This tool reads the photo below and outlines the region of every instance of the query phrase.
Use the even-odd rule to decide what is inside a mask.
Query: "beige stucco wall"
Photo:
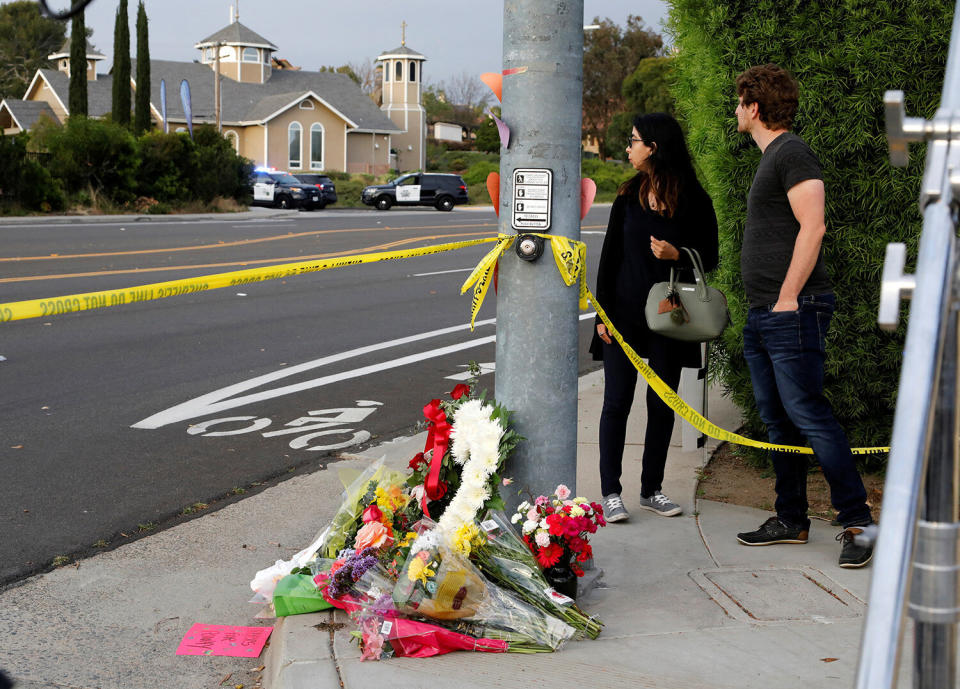
[[[43,101],[47,103],[61,122],[65,121],[66,117],[66,112],[64,108],[60,103],[53,91],[42,77],[37,79],[32,88],[25,96],[24,100],[37,101]]]
[[[21,130],[16,124],[9,110],[4,106],[0,111],[0,128],[4,135],[13,135],[19,133]]]
[[[323,170],[345,171],[346,122],[313,98],[315,110],[300,110],[299,105],[295,105],[269,122],[269,156],[267,164],[280,169],[290,169],[288,154],[288,126],[295,121],[299,122],[302,128],[301,137],[301,166],[298,170],[309,170],[310,163],[309,152],[310,126],[318,121],[324,128]]]
[[[247,83],[261,83],[261,66],[259,63],[247,62],[240,63],[240,72],[241,76],[240,81]]]
[[[424,167],[423,148],[425,140],[425,113],[422,106],[409,105],[400,107],[401,109],[386,109],[386,113],[397,126],[406,131],[392,135],[392,145],[398,152],[397,166],[401,172],[417,170]],[[408,151],[408,146],[413,148]]]
[[[348,142],[348,164],[347,171],[351,173],[385,174],[389,168],[390,137],[384,134],[362,133],[349,133],[347,138]]]
[[[264,162],[264,127],[260,125],[243,127],[227,126],[223,127],[224,134],[228,130],[237,131],[239,138],[239,155],[247,158],[253,161],[257,165],[262,165]]]

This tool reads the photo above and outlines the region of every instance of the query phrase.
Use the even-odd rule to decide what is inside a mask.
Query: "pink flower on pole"
[[[548,504],[549,500],[546,496],[540,495],[535,500],[535,505],[538,507],[542,507]]]
[[[564,484],[561,484],[556,487],[555,493],[558,499],[562,501],[566,500],[570,497],[571,493],[570,489]]]

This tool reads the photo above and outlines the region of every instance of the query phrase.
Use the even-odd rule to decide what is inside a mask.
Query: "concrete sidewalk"
[[[837,529],[815,519],[808,545],[751,548],[737,544],[735,532],[754,529],[770,515],[762,511],[700,500],[696,496],[698,472],[718,442],[710,440],[705,451],[683,452],[680,447],[680,424],[676,424],[663,490],[684,508],[683,516],[666,519],[638,508],[639,482],[645,414],[641,389],[629,425],[624,470],[624,500],[632,519],[600,530],[593,538],[596,564],[605,572],[599,586],[580,601],[582,608],[604,620],[605,628],[598,640],[570,643],[557,654],[493,656],[461,653],[423,660],[403,659],[360,663],[358,646],[349,642],[350,622],[339,612],[290,617],[278,625],[266,659],[265,685],[274,689],[305,689],[309,687],[425,687],[442,686],[479,687],[561,686],[571,680],[584,687],[629,686],[665,688],[729,688],[848,687],[853,684],[870,571],[838,568]],[[602,401],[602,371],[581,378],[579,412],[577,495],[599,498],[598,425]],[[709,403],[711,421],[731,430],[740,426],[740,412],[714,389]],[[408,443],[372,451],[369,455],[404,461],[423,445],[419,437]]]
[[[641,389],[628,430],[623,497],[632,519],[602,529],[593,537],[596,565],[605,572],[599,586],[579,602],[587,612],[598,615],[606,625],[598,640],[570,643],[558,653],[533,655],[456,653],[422,660],[399,658],[362,664],[341,613],[321,613],[257,621],[248,583],[255,572],[304,548],[333,516],[342,490],[334,470],[342,466],[361,467],[384,455],[389,466],[400,468],[423,446],[423,435],[387,443],[324,471],[297,477],[223,509],[123,547],[31,579],[0,594],[0,666],[17,680],[18,689],[69,687],[91,689],[247,687],[262,685],[274,689],[359,689],[369,687],[548,687],[574,682],[580,687],[633,686],[672,689],[852,687],[870,572],[838,568],[837,529],[815,519],[808,545],[747,548],[736,543],[735,532],[756,528],[769,513],[697,499],[697,472],[717,443],[710,441],[706,451],[682,452],[678,422],[668,460],[664,492],[684,507],[683,516],[663,518],[638,508],[641,443],[645,421]],[[260,660],[173,655],[185,631],[195,622],[244,625],[275,624],[270,644]],[[602,396],[602,371],[580,378],[577,494],[599,499],[597,432]],[[739,412],[714,389],[709,403],[711,421],[731,430],[739,426]],[[907,651],[900,667],[911,667]]]

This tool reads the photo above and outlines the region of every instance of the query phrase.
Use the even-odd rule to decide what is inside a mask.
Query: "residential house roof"
[[[199,48],[216,45],[218,43],[266,48],[276,51],[278,47],[268,40],[239,22],[235,21],[206,38],[196,43],[194,47]]]
[[[47,116],[54,122],[58,121],[54,112],[46,102],[40,101],[29,101],[17,99],[5,99],[0,102],[0,111],[5,107],[11,114],[16,125],[22,130],[28,130],[33,128],[42,116]]]
[[[98,79],[91,81],[87,81],[88,101],[88,115],[92,117],[102,117],[112,111],[112,75],[98,74]],[[69,78],[65,73],[52,69],[40,69],[39,71],[63,104],[65,108],[69,108]]]

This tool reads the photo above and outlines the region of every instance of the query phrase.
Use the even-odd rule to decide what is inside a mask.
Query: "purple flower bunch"
[[[332,578],[327,590],[332,597],[338,598],[352,589],[354,583],[360,580],[364,573],[377,564],[376,549],[371,547],[349,555],[342,565],[333,573]]]

